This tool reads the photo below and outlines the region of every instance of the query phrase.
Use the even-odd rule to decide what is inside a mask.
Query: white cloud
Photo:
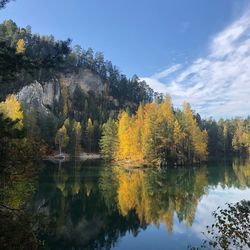
[[[171,67],[164,70],[160,72],[156,73],[151,77],[154,79],[161,79],[166,77],[170,75],[182,67],[181,66],[180,64],[176,64],[172,66]]]
[[[216,210],[219,205],[221,209],[226,207],[225,201],[228,203],[235,203],[241,200],[248,200],[248,198],[250,194],[250,190],[248,189],[242,190],[231,187],[231,188],[226,187],[224,190],[221,186],[217,186],[214,190],[210,189],[209,192],[208,196],[203,196],[198,205],[196,211],[195,219],[193,224],[190,230],[195,234],[202,239],[204,239],[204,235],[200,232],[202,232],[206,231],[206,227],[207,225],[211,225],[214,221],[214,217],[212,216],[212,212]]]
[[[149,84],[151,88],[152,88],[156,91],[161,93],[165,93],[166,91],[166,85],[158,80],[158,79],[143,77],[145,78],[141,78],[141,80],[143,80],[147,82],[147,84]]]
[[[182,69],[179,64],[173,66],[161,72],[155,74],[150,77],[142,77],[154,90],[165,93],[169,93],[173,98],[174,105],[180,106],[184,100],[190,102],[193,108],[205,116],[213,116],[217,118],[221,117],[244,116],[250,115],[250,12],[247,12],[241,17],[212,39],[207,56],[194,61],[188,66]],[[167,76],[169,80],[171,76],[171,81],[164,79]]]

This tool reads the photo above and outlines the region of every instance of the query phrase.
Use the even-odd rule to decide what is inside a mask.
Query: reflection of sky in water
[[[213,221],[212,212],[219,206],[224,207],[226,203],[234,203],[250,197],[250,161],[243,162],[235,161],[210,162],[208,166],[202,166],[198,168],[171,168],[162,170],[150,169],[128,169],[99,165],[88,165],[81,162],[66,162],[58,166],[46,161],[46,166],[40,174],[38,188],[29,204],[31,211],[41,211],[49,221],[55,222],[51,228],[47,238],[41,235],[41,240],[45,240],[50,249],[133,249],[168,249],[172,250],[187,249],[188,245],[199,246],[203,237],[201,232],[205,230],[207,225],[211,225]]]
[[[217,186],[209,189],[208,195],[204,195],[199,202],[198,206],[196,210],[195,218],[191,227],[186,226],[185,222],[181,222],[180,223],[175,213],[174,220],[173,232],[171,233],[168,232],[164,223],[159,226],[159,229],[154,225],[148,226],[146,230],[141,230],[139,234],[135,237],[128,231],[125,236],[121,238],[113,249],[131,249],[129,250],[138,249],[146,249],[150,250],[159,249],[169,249],[173,250],[186,249],[189,244],[192,244],[192,246],[198,246],[201,239],[203,239],[202,231],[205,231],[207,225],[211,225],[213,221],[212,212],[217,209],[218,206],[225,207],[225,203],[235,203],[239,201],[244,199],[249,200],[250,194],[250,189],[222,188],[221,186]]]

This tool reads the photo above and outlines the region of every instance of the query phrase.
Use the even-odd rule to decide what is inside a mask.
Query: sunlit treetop
[[[25,46],[25,41],[23,39],[19,39],[16,46],[16,53],[19,54],[24,54],[26,49]]]

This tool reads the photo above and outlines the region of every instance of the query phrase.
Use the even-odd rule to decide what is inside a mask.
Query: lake
[[[35,214],[39,212],[42,217],[41,229],[38,237],[45,249],[157,249],[187,249],[188,245],[199,246],[203,237],[201,232],[206,230],[206,226],[213,224],[213,218],[211,214],[218,206],[224,207],[227,202],[236,202],[242,199],[250,199],[250,160],[223,160],[210,162],[199,167],[173,168],[161,170],[149,168],[135,168],[125,169],[96,162],[91,163],[76,161],[58,163],[44,162],[43,167],[35,181],[29,196],[25,203],[25,208]],[[48,226],[49,230],[43,229],[45,220]]]

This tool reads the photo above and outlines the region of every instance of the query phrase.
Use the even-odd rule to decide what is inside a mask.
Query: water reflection
[[[250,184],[250,161],[233,160],[235,161],[213,163],[196,168],[188,168],[161,170],[149,169],[122,169],[118,167],[87,165],[80,162],[68,162],[56,166],[50,162],[39,177],[37,190],[32,199],[27,203],[27,207],[35,213],[38,211],[46,217],[50,225],[50,230],[39,235],[44,245],[51,249],[109,249],[115,246],[123,236],[128,234],[136,236],[153,225],[161,229],[163,223],[170,235],[175,235],[174,227],[176,223],[184,223],[187,228],[191,228],[195,219],[197,207],[201,199],[217,188],[230,188],[241,189],[248,188]],[[222,197],[223,201],[227,202],[226,197]]]

